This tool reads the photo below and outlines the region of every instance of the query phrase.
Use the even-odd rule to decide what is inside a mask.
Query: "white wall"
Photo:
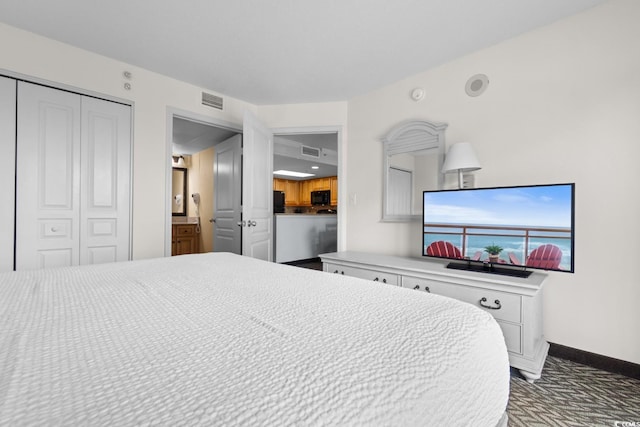
[[[167,108],[172,107],[228,122],[241,123],[244,109],[255,111],[255,106],[223,95],[225,106],[223,112],[201,105],[201,91],[215,92],[188,84],[86,51],[23,31],[0,23],[0,70],[5,70],[55,82],[81,89],[128,100],[134,102],[133,155],[133,259],[164,256],[166,200],[165,174],[170,154],[166,151]],[[133,74],[130,92],[123,88],[125,80],[122,74],[126,69]]]
[[[420,224],[381,224],[382,156],[381,137],[399,122],[410,118],[447,122],[447,145],[464,140],[472,142],[483,168],[476,175],[476,186],[491,186],[569,182],[576,182],[576,227],[575,274],[551,273],[544,292],[544,331],[548,341],[640,364],[640,309],[640,280],[637,267],[640,250],[640,169],[637,165],[640,155],[640,25],[640,3],[635,0],[614,0],[591,10],[460,59],[349,101],[348,119],[349,143],[347,149],[348,193],[356,196],[356,204],[349,203],[347,249],[406,255],[420,255]],[[487,74],[491,82],[486,92],[477,98],[468,97],[464,90],[466,79],[477,73]],[[417,104],[408,95],[414,87],[425,87],[426,98]],[[448,176],[446,186],[455,187],[455,176]]]
[[[341,126],[345,126],[347,121],[347,101],[339,102],[312,103],[302,104],[270,105],[257,106],[257,111],[258,117],[269,127],[275,129],[280,128],[303,127],[321,127],[326,126],[330,127]]]

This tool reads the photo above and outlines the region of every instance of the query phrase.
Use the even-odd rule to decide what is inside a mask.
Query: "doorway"
[[[284,207],[274,214],[274,247],[275,261],[292,264],[318,259],[318,254],[337,251],[340,229],[339,162],[340,128],[330,127],[320,128],[274,129],[274,199],[282,200],[284,194]]]
[[[169,110],[167,117],[168,128],[167,133],[171,138],[168,142],[168,149],[170,153],[168,172],[176,166],[176,160],[183,162],[187,172],[187,190],[183,202],[185,206],[186,214],[181,219],[171,215],[172,209],[167,209],[168,216],[165,229],[165,256],[171,256],[172,225],[176,222],[184,221],[198,224],[197,238],[199,242],[199,252],[213,252],[214,202],[215,194],[214,178],[215,146],[233,137],[242,137],[242,125],[214,119],[189,112],[178,110]],[[167,188],[172,188],[172,173],[167,173]],[[168,197],[167,203],[170,208],[174,202],[173,198]]]

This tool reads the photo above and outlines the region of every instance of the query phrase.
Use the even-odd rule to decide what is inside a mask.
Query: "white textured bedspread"
[[[490,315],[469,305],[451,299],[364,280],[264,262],[231,254],[203,254],[102,265],[0,274],[0,425],[111,425],[194,425],[301,426],[370,425],[495,426],[505,410],[509,392],[509,371],[507,353],[500,328]]]

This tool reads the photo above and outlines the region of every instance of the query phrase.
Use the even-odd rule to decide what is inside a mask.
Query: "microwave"
[[[329,205],[330,203],[330,190],[326,190],[322,191],[312,191],[311,194],[311,204],[314,205]]]

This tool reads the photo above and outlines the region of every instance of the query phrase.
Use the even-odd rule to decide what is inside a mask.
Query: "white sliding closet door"
[[[16,227],[16,270],[129,260],[130,172],[130,107],[124,105],[19,81],[18,85]]]
[[[90,264],[129,260],[130,164],[130,107],[124,105],[92,98],[82,97],[81,162],[81,173],[80,246],[80,264]]]
[[[0,206],[0,272],[13,270],[14,252],[14,216],[15,190],[15,165],[13,160],[15,156],[16,108],[16,81],[10,78],[0,77],[0,158],[4,162],[0,170],[0,182],[3,188]]]
[[[16,204],[16,270],[75,265],[79,264],[79,206],[80,184],[80,95],[23,82],[18,82]]]

